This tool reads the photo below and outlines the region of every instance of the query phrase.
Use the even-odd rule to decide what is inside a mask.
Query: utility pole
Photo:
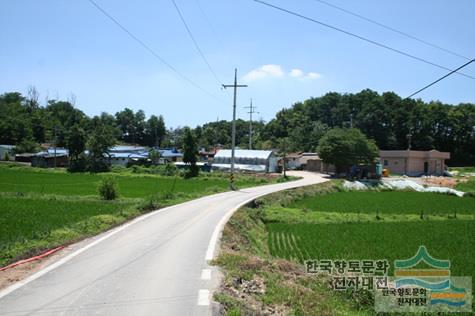
[[[287,139],[285,136],[283,139],[283,170],[283,174],[285,179],[287,178],[286,171],[286,165],[287,147]]]
[[[56,136],[57,132],[57,128],[55,125],[54,130],[54,170],[56,167],[56,154],[57,140]]]
[[[215,140],[214,151],[216,154],[216,150],[218,147],[219,140],[218,131],[219,121],[219,117],[217,117],[216,122],[215,129],[214,127]]]
[[[254,110],[258,107],[253,106],[252,99],[251,97],[250,102],[250,106],[243,107],[250,110],[246,113],[249,113],[250,114],[249,131],[249,150],[252,150],[252,136],[253,132],[252,127],[252,117],[253,113],[255,113],[260,114]]]
[[[246,85],[238,85],[237,82],[237,69],[235,69],[235,71],[234,84],[230,85],[222,85],[224,89],[231,87],[235,88],[234,89],[233,104],[233,111],[232,132],[232,140],[231,161],[231,167],[230,184],[231,190],[236,190],[236,188],[234,184],[234,174],[235,152],[235,141],[236,127],[235,123],[236,115],[236,104],[237,92],[237,88],[246,87],[248,86]]]

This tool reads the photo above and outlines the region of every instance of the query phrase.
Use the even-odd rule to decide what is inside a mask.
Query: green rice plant
[[[373,259],[387,259],[391,262],[396,259],[409,258],[415,254],[420,245],[425,245],[433,257],[451,260],[451,269],[454,275],[475,277],[475,220],[458,220],[456,221],[433,221],[393,222],[383,223],[379,222],[365,223],[310,224],[269,223],[266,225],[270,236],[295,236],[295,242],[285,247],[280,246],[270,239],[268,244],[271,255],[283,258],[298,258],[299,263],[309,259]],[[303,259],[301,253],[306,253]]]
[[[475,199],[462,198],[451,195],[435,193],[426,193],[407,191],[385,191],[381,192],[367,191],[351,191],[322,195],[318,195],[298,200],[290,204],[288,207],[300,209],[309,209],[315,212],[372,213],[379,211],[378,215],[383,217],[387,214],[420,214],[423,210],[425,215],[444,215],[444,216],[455,211],[460,214],[475,214]]]

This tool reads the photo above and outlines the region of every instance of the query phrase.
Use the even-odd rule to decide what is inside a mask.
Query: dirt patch
[[[76,243],[66,246],[61,250],[41,259],[25,263],[8,269],[0,272],[0,291],[15,283],[24,279],[45,268],[54,263],[73,252],[85,246],[101,236],[103,235],[101,233],[100,235],[84,239]]]
[[[445,187],[454,188],[458,183],[457,179],[444,177],[425,177],[427,178],[422,178],[422,184],[424,184],[428,186],[434,186]]]
[[[9,286],[28,277],[33,274],[48,266],[58,260],[66,254],[69,250],[63,249],[47,257],[37,260],[25,263],[8,269],[0,272],[0,290],[4,289]]]

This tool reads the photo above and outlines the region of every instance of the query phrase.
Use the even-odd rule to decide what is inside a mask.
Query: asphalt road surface
[[[216,255],[220,233],[224,224],[236,208],[259,196],[277,191],[326,181],[321,175],[307,172],[293,172],[304,178],[297,181],[251,188],[217,194],[149,213],[131,222],[99,236],[83,247],[72,252],[46,268],[0,292],[0,315],[209,315],[216,311],[211,300],[212,291],[219,284],[219,273],[216,267],[208,266],[208,261]]]

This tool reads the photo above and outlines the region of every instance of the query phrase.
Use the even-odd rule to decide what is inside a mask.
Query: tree
[[[24,139],[16,146],[14,151],[15,151],[16,154],[25,153],[34,153],[38,152],[39,147],[37,143],[30,139]]]
[[[93,131],[87,142],[87,148],[89,151],[89,163],[88,167],[89,171],[94,172],[99,172],[108,171],[110,166],[106,157],[105,157],[108,151],[116,142],[111,128],[105,125],[98,125]]]
[[[135,115],[134,111],[128,108],[126,108],[122,111],[115,113],[116,121],[118,126],[121,131],[121,139],[125,142],[132,143],[136,143],[136,132]]]
[[[154,115],[151,115],[146,124],[146,133],[145,137],[146,141],[145,142],[147,146],[161,147],[164,139],[166,135],[166,129],[163,116],[161,115],[158,117]]]
[[[184,151],[183,160],[189,167],[186,177],[194,177],[198,176],[199,172],[199,168],[196,164],[197,160],[198,150],[196,141],[190,129],[185,127],[184,146]]]
[[[159,162],[161,156],[159,151],[155,150],[156,149],[151,149],[149,152],[149,158],[153,164],[157,165]]]
[[[83,154],[86,148],[86,144],[87,140],[86,132],[78,125],[74,125],[71,129],[67,138],[67,147],[69,151],[70,164],[69,165],[69,171],[84,171],[86,167],[86,163],[85,158]]]
[[[337,173],[346,172],[350,166],[362,163],[366,164],[374,162],[379,155],[378,148],[373,140],[369,140],[359,129],[348,129],[336,128],[331,130],[330,130],[321,138],[317,150],[319,155],[325,163],[335,164]]]

